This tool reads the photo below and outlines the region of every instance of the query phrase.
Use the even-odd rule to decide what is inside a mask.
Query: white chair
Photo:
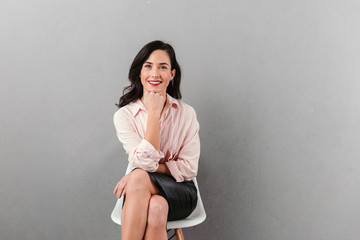
[[[170,239],[175,235],[177,240],[182,240],[184,239],[181,228],[191,227],[199,224],[203,222],[206,218],[206,214],[201,198],[196,178],[193,180],[198,192],[198,198],[197,205],[194,211],[187,218],[180,220],[172,221],[168,221],[167,224],[167,229],[174,229],[175,233]],[[123,200],[123,196],[122,198],[118,199],[114,208],[111,215],[111,219],[117,224],[121,225],[121,216]],[[129,164],[127,168],[126,174],[130,172],[131,171],[130,164]]]

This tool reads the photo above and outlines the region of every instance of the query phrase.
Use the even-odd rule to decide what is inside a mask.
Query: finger
[[[124,193],[124,189],[119,195],[118,199],[119,198],[120,198],[125,195],[122,193]]]
[[[117,190],[119,190],[118,193],[120,197],[123,196],[125,196],[126,188],[126,184],[121,184],[121,187]]]
[[[122,193],[123,196],[125,196],[126,192],[126,187],[125,187]]]
[[[123,191],[123,188],[119,188],[117,192],[117,195],[116,195],[118,199],[120,198]]]
[[[117,191],[120,183],[120,180],[116,185],[113,191],[114,195]]]

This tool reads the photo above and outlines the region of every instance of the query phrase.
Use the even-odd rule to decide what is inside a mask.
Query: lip
[[[153,80],[149,80],[148,83],[152,86],[158,86],[163,82],[158,80],[151,81]],[[155,82],[158,84],[153,84],[150,82]]]

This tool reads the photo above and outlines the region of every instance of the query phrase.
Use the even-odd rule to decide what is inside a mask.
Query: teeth
[[[155,82],[149,81],[149,83],[154,84],[160,84],[162,82],[156,82],[158,81]]]

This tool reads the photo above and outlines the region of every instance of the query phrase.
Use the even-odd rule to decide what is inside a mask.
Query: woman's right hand
[[[127,174],[117,183],[117,184],[114,189],[113,193],[117,195],[115,196],[119,199],[122,195],[124,196],[126,192],[126,187],[127,183],[131,176],[131,172]]]
[[[155,92],[151,92],[145,91],[143,94],[143,102],[147,110],[151,113],[159,114],[160,115],[164,107],[165,102],[167,97]]]

